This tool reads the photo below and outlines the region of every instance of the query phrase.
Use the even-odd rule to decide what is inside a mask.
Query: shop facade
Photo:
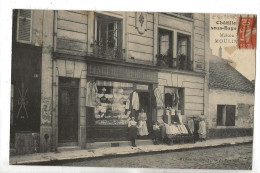
[[[40,112],[40,152],[54,151],[63,146],[74,146],[86,149],[88,143],[127,140],[127,128],[128,118],[133,116],[137,118],[140,110],[144,109],[147,115],[147,125],[149,133],[151,133],[152,122],[161,119],[167,107],[173,107],[184,115],[191,116],[198,116],[202,113],[207,112],[207,74],[208,64],[207,55],[209,51],[208,44],[208,16],[203,14],[197,14],[126,12],[101,12],[79,11],[36,11],[39,15],[33,18],[32,21],[43,20],[41,27],[42,29],[37,39],[42,50]],[[134,100],[138,100],[138,105]]]

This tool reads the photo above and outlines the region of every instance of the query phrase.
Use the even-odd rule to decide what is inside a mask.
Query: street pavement
[[[252,170],[252,144],[245,144],[243,145],[229,146],[225,146],[213,148],[199,149],[184,151],[171,152],[163,153],[156,153],[141,155],[127,156],[104,158],[91,160],[77,161],[71,161],[64,163],[59,164],[59,166],[73,166],[96,167],[108,167],[141,168],[159,168],[182,169],[207,169],[244,170]]]
[[[165,144],[155,145],[139,145],[136,147],[127,146],[117,147],[109,147],[93,149],[74,150],[70,151],[64,151],[57,153],[53,152],[45,153],[36,153],[32,154],[11,156],[9,162],[12,165],[43,165],[41,164],[48,165],[54,165],[54,164],[58,165],[66,162],[70,162],[84,160],[88,159],[89,160],[111,157],[117,157],[119,158],[124,156],[149,154],[154,153],[152,154],[159,153],[170,153],[173,151],[186,151],[190,150],[201,149],[200,155],[204,153],[204,149],[215,147],[228,146],[233,146],[248,143],[253,143],[253,136],[248,136],[246,137],[227,138],[217,139],[213,139],[201,142],[191,143],[179,144],[175,144],[170,146]],[[231,156],[226,158],[231,159]],[[191,159],[190,162],[194,162]],[[185,157],[184,159],[189,159]],[[128,166],[131,167],[131,165]]]

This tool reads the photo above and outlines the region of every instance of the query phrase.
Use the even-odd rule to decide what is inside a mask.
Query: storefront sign
[[[135,81],[150,83],[157,83],[158,81],[158,74],[157,72],[153,70],[143,69],[131,67],[120,66],[103,64],[89,63],[88,66],[88,71],[87,75],[93,77],[100,77],[120,80]]]
[[[141,90],[148,91],[148,85],[141,85],[137,84],[136,87],[137,90]]]

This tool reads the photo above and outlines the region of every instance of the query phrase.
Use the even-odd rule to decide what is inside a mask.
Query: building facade
[[[34,124],[35,128],[25,129],[23,123],[21,129],[17,128],[20,122],[17,115],[20,110],[16,105],[11,111],[11,118],[16,125],[12,127],[12,134],[28,131],[39,134],[41,152],[55,151],[59,146],[76,146],[82,148],[86,148],[92,143],[103,141],[127,140],[127,117],[138,115],[139,110],[143,108],[147,115],[147,121],[148,131],[151,132],[152,121],[160,119],[165,112],[165,107],[171,107],[180,111],[186,118],[201,115],[201,113],[208,114],[208,76],[209,62],[208,58],[210,54],[209,43],[209,18],[208,14],[135,12],[61,11],[21,10],[14,10],[13,45],[12,87],[14,92],[12,96],[13,104],[18,102],[17,92],[21,84],[28,94],[24,98],[29,100],[21,106],[26,108],[33,107],[31,112],[27,111],[28,119],[34,116],[36,120],[28,121],[25,117],[24,121],[30,124]],[[19,46],[32,47],[32,53],[28,48],[20,50],[28,54],[20,57]],[[18,73],[16,63],[23,69],[27,66],[31,71]],[[133,105],[133,93],[138,93],[138,104]],[[17,76],[30,74],[30,80]]]
[[[210,67],[209,72],[210,76],[209,85],[209,114],[208,119],[209,137],[213,138],[220,137],[232,137],[240,136],[253,135],[254,104],[254,84],[237,71],[236,69],[231,66],[230,62],[221,58],[221,53],[219,57],[213,55],[210,59]]]

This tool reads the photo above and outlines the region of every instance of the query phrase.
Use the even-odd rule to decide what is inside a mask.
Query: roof
[[[254,87],[253,83],[244,76],[230,65],[228,61],[222,58],[216,56],[212,56],[210,60],[209,77],[209,87],[212,88],[224,89],[231,90],[247,92],[254,92]]]

